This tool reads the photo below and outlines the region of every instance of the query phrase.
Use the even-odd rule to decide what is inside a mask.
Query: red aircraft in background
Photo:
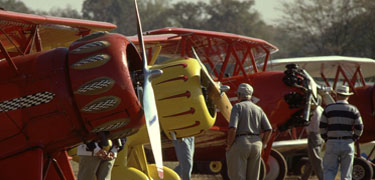
[[[146,32],[145,39],[146,49],[149,57],[159,57],[158,59],[154,58],[155,62],[178,57],[195,57],[192,49],[196,50],[197,54],[216,81],[220,81],[224,85],[230,86],[230,90],[226,92],[232,103],[237,103],[236,90],[238,85],[243,82],[251,84],[254,88],[253,101],[264,109],[274,129],[273,135],[263,155],[263,159],[267,162],[268,167],[272,168],[272,172],[268,169],[266,178],[273,179],[282,179],[286,176],[287,170],[285,159],[279,152],[271,148],[274,141],[280,132],[296,126],[302,126],[306,124],[309,111],[309,105],[316,95],[311,90],[310,78],[309,80],[306,75],[295,74],[291,67],[285,73],[278,71],[266,71],[266,66],[259,70],[256,65],[262,63],[267,63],[271,54],[278,51],[276,47],[269,43],[263,40],[233,34],[209,31],[179,28],[166,28]],[[196,162],[201,163],[205,160],[215,164],[205,164],[205,165],[218,166],[224,165],[220,162],[225,162],[225,144],[226,134],[228,127],[228,122],[219,112],[215,125],[209,130],[196,138],[195,153],[194,158]],[[163,145],[167,160],[175,160],[174,154],[174,149],[171,143],[165,142]],[[221,169],[224,174],[227,170],[223,168],[217,168]],[[130,39],[137,44],[135,37]]]
[[[354,93],[354,95],[350,97],[349,102],[359,108],[364,124],[364,131],[359,141],[356,145],[356,156],[353,169],[353,179],[370,179],[373,177],[374,159],[373,153],[375,149],[375,145],[374,143],[366,154],[367,157],[361,159],[361,153],[365,150],[361,150],[359,143],[363,144],[373,141],[375,138],[375,126],[373,125],[375,121],[375,109],[374,105],[375,101],[375,92],[374,83],[375,71],[374,73],[375,65],[375,59],[353,57],[339,56],[319,56],[315,57],[290,58],[280,59],[276,59],[268,62],[268,70],[282,70],[287,65],[293,63],[306,70],[314,79],[319,86],[325,86],[334,89],[341,84],[348,85]],[[329,104],[332,100],[326,99],[325,104]]]
[[[113,140],[134,134],[145,121],[145,115],[135,90],[145,80],[140,77],[148,78],[149,74],[142,71],[149,68],[143,62],[134,45],[122,35],[103,32],[96,32],[114,29],[115,25],[108,23],[33,15],[0,10],[0,17],[0,148],[0,179],[75,179],[65,149],[92,139]],[[143,97],[150,95],[144,90]],[[156,116],[145,111],[146,115]],[[145,101],[144,105],[153,106]]]

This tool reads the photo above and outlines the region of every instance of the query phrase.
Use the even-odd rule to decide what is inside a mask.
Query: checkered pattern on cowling
[[[104,131],[109,131],[120,128],[121,127],[125,126],[128,122],[122,121],[123,122],[119,122],[112,124],[102,127],[93,129],[91,132],[95,132],[93,133]]]
[[[106,60],[107,56],[108,55],[103,54],[99,54],[99,55],[92,56],[79,61],[74,64],[73,63],[73,67],[79,67],[86,64],[93,63],[98,61],[102,61]]]
[[[82,111],[86,112],[101,111],[111,108],[117,103],[117,100],[113,98],[109,98],[109,99],[104,100],[93,104],[89,106],[84,107],[82,110]]]
[[[88,84],[83,87],[79,89],[78,90],[79,93],[84,93],[90,91],[92,91],[104,88],[110,85],[111,83],[111,81],[107,79],[101,79],[103,80],[93,82],[89,84]]]
[[[80,53],[82,51],[88,50],[94,48],[104,48],[110,44],[106,41],[94,41],[96,42],[91,42],[87,44],[85,44],[71,51],[71,53]]]
[[[26,108],[38,105],[47,103],[51,101],[54,98],[55,94],[48,92],[40,92],[35,94],[24,96],[25,97],[15,98],[13,99],[0,102],[0,112],[5,112],[20,109]]]

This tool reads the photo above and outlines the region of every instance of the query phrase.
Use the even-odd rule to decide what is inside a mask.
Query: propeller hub
[[[156,78],[163,74],[163,71],[159,69],[153,69],[155,70],[150,70],[149,73],[149,80],[152,81],[152,79]]]

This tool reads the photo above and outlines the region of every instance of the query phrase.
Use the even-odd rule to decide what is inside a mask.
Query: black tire
[[[272,171],[267,172],[267,174],[265,178],[265,180],[282,180],[286,177],[287,173],[287,164],[285,159],[281,153],[274,149],[271,149],[270,157],[269,158],[267,164],[271,170]]]
[[[294,175],[301,175],[305,172],[305,168],[309,165],[310,165],[310,163],[308,157],[303,157],[299,159],[295,166],[294,165],[292,172],[293,170]]]
[[[264,180],[266,176],[266,165],[263,160],[262,158],[261,163],[260,171],[259,180]]]
[[[222,161],[202,161],[204,162],[200,162],[196,164],[195,163],[198,173],[203,174],[219,174],[221,171],[223,167],[223,165]]]
[[[357,158],[357,156],[354,160],[353,169],[352,179],[355,180],[370,180],[373,176],[373,170],[371,165],[366,160],[362,158]]]

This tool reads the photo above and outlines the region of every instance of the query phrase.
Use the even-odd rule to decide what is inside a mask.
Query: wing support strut
[[[0,49],[2,53],[6,59],[10,67],[14,70],[16,74],[19,74],[19,71],[17,67],[13,61],[9,54],[6,50],[2,42],[0,40]]]

